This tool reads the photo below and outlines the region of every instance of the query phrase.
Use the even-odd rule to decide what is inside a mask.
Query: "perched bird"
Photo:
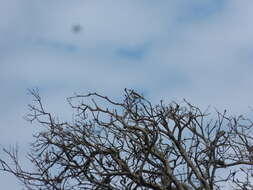
[[[214,164],[219,166],[220,167],[225,167],[226,165],[224,161],[222,160],[214,160]]]
[[[105,176],[107,177],[103,178],[102,183],[105,184],[110,184],[111,180],[110,176]]]
[[[253,159],[253,146],[247,146],[247,148],[249,155],[249,161],[251,161],[252,163]]]
[[[140,99],[144,99],[142,96],[137,93],[133,91],[131,91],[131,96],[136,99],[139,98]]]
[[[216,138],[219,138],[225,135],[225,131],[221,130],[223,131],[219,131],[216,136]]]

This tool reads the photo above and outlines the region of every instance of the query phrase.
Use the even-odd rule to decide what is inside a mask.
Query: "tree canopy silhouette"
[[[27,155],[34,167],[34,171],[25,171],[18,159],[17,149],[11,150],[4,149],[13,162],[14,166],[0,158],[0,170],[14,174],[24,185],[26,189],[51,190],[78,190],[82,189],[109,190],[191,190],[206,190],[225,189],[224,185],[229,185],[230,189],[252,189],[251,179],[253,160],[253,147],[252,122],[242,116],[236,117],[227,116],[226,112],[221,113],[217,111],[216,119],[210,117],[207,112],[203,112],[198,108],[185,101],[181,105],[175,102],[166,105],[162,100],[158,105],[153,105],[150,101],[133,90],[125,89],[122,101],[115,101],[105,96],[95,93],[84,95],[76,95],[67,99],[75,114],[72,122],[60,122],[50,113],[46,111],[38,92],[34,90],[30,91],[35,99],[35,103],[29,106],[31,112],[27,115],[27,119],[32,122],[37,122],[43,129],[35,136],[35,140],[31,145],[31,152]]]

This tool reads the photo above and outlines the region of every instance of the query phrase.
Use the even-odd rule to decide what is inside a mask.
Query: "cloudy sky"
[[[0,0],[0,85],[1,89],[0,98],[0,148],[18,144],[20,149],[21,157],[28,149],[27,143],[32,141],[32,135],[35,129],[22,118],[28,112],[27,105],[33,100],[27,93],[27,89],[38,88],[47,108],[61,118],[68,119],[70,111],[66,102],[65,98],[76,93],[85,93],[95,91],[116,98],[122,96],[124,88],[131,88],[136,90],[152,101],[157,102],[161,99],[168,101],[176,100],[180,102],[185,98],[193,104],[205,108],[210,105],[220,110],[227,109],[231,115],[249,114],[249,107],[253,107],[252,99],[253,91],[253,62],[253,0],[155,0],[71,0]],[[0,186],[5,189],[20,190],[21,186],[12,176],[0,174]],[[77,32],[73,32],[73,26],[81,25],[81,29]],[[1,150],[0,157],[5,157]]]

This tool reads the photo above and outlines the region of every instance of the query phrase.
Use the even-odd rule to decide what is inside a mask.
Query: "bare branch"
[[[67,99],[68,103],[75,111],[75,119],[71,122],[59,122],[51,113],[47,112],[37,90],[30,90],[31,94],[34,98],[34,103],[29,105],[30,112],[27,116],[27,121],[36,122],[42,126],[42,130],[36,135],[28,157],[34,167],[34,171],[25,171],[19,162],[17,149],[3,150],[12,161],[13,166],[0,158],[0,170],[6,172],[14,174],[24,185],[28,189],[46,190],[105,189],[111,190],[132,189],[145,190],[149,189],[158,190],[209,190],[222,189],[225,182],[230,182],[233,189],[252,189],[251,177],[253,162],[253,149],[252,122],[240,116],[236,118],[227,116],[226,112],[221,113],[217,111],[217,118],[215,119],[205,112],[185,101],[183,106],[173,102],[167,106],[161,101],[159,105],[154,105],[143,96],[132,90],[125,89],[124,99],[120,103],[105,96],[95,93],[90,93],[86,95],[76,95]]]

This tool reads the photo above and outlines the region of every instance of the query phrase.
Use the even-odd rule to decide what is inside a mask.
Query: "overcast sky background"
[[[246,114],[251,115],[249,107],[253,107],[252,99],[253,91],[253,62],[253,0],[247,0],[121,0],[42,0],[0,0],[0,128],[0,148],[19,143],[21,159],[28,150],[27,144],[32,141],[33,126],[22,118],[28,112],[27,105],[32,99],[27,93],[27,89],[38,87],[47,109],[51,111],[64,120],[71,117],[71,111],[68,107],[65,98],[76,93],[84,93],[95,91],[116,98],[122,96],[124,88],[131,88],[136,90],[152,101],[157,102],[161,99],[168,101],[176,100],[180,102],[185,98],[193,104],[205,108],[210,105],[220,110],[227,109],[231,115]],[[0,173],[0,179],[1,189],[21,190],[21,186],[14,177]],[[72,30],[73,25],[81,25],[83,29],[74,34]],[[1,150],[0,157],[5,157]]]

